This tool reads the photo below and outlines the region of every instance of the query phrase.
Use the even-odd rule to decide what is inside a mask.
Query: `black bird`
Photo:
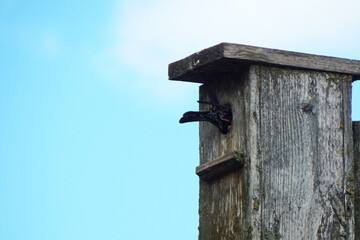
[[[182,123],[198,121],[207,121],[219,128],[220,132],[224,134],[228,133],[230,129],[232,120],[232,113],[230,107],[224,106],[218,104],[214,104],[206,102],[198,101],[200,103],[207,104],[211,105],[211,106],[210,110],[198,111],[191,111],[184,113],[182,117],[179,121],[179,123]]]

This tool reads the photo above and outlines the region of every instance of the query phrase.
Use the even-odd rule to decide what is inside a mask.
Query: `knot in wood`
[[[308,113],[312,112],[313,108],[313,105],[310,103],[303,103],[300,105],[300,109],[307,113]]]

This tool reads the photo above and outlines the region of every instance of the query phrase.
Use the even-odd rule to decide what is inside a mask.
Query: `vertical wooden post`
[[[200,88],[200,100],[209,102],[214,94],[221,104],[230,103],[233,114],[233,122],[230,133],[225,135],[220,133],[217,128],[206,122],[200,122],[200,165],[196,170],[200,177],[199,224],[199,240],[260,239],[355,239],[355,216],[354,209],[355,187],[353,141],[351,115],[351,82],[360,77],[360,62],[356,61],[233,44],[223,43],[197,53],[169,65],[169,79],[204,83]],[[200,110],[209,107],[200,103]]]
[[[355,228],[355,239],[360,239],[360,121],[355,121],[357,122],[353,122],[353,128],[354,150],[354,177],[355,178],[351,179],[354,184],[355,192],[354,197],[355,197],[354,201],[355,209],[354,207],[355,213],[354,214],[355,225],[354,230]]]

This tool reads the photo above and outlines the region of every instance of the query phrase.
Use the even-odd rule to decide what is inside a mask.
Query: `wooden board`
[[[200,87],[200,100],[209,102],[210,92],[214,92],[221,104],[230,103],[233,113],[233,122],[230,133],[226,135],[220,134],[217,128],[206,122],[200,122],[200,164],[206,164],[230,151],[240,151],[248,157],[242,168],[212,182],[200,181],[200,190],[199,213],[200,217],[199,240],[238,239],[354,239],[354,185],[351,181],[353,174],[353,158],[351,108],[351,75],[299,69],[288,69],[259,65],[251,65],[247,70],[230,72],[217,81],[208,82]],[[201,110],[209,106],[200,105]]]
[[[360,121],[356,121],[354,122],[353,123],[353,128],[354,150],[354,174],[352,178],[349,179],[354,183],[355,192],[354,190],[354,197],[355,197],[354,201],[355,229],[354,227],[355,233],[355,239],[360,239]]]
[[[226,43],[222,43],[201,51],[179,61],[169,64],[169,80],[176,80],[204,83],[213,80],[220,79],[228,74],[241,71],[253,63],[281,67],[288,67],[294,69],[298,68],[337,73],[347,74],[352,76],[354,81],[360,79],[360,61],[316,55],[265,48],[236,44]]]
[[[249,185],[253,184],[248,177],[250,173],[249,162],[248,154],[249,150],[247,146],[247,123],[249,119],[245,110],[248,101],[246,99],[250,89],[246,80],[246,75],[242,75],[232,74],[229,79],[226,79],[228,84],[222,84],[216,82],[206,85],[200,86],[200,100],[205,101],[210,101],[209,93],[213,90],[218,99],[221,104],[229,103],[234,107],[232,108],[233,118],[231,132],[225,135],[220,133],[218,129],[210,123],[204,122],[199,122],[200,144],[200,165],[211,163],[212,160],[217,159],[230,152],[238,151],[247,156],[244,163],[244,167],[240,168],[210,182],[204,181],[200,179],[199,214],[199,240],[217,240],[240,239],[251,239],[252,234],[254,233],[251,218],[247,210],[252,208],[249,195]],[[200,104],[200,111],[209,107],[207,104]]]
[[[233,152],[224,155],[220,157],[209,162],[205,163],[201,165],[196,168],[196,173],[200,178],[202,180],[207,181],[211,181],[217,178],[222,177],[227,174],[229,173],[237,170],[244,165],[245,157],[243,154],[237,152]]]
[[[259,86],[259,118],[260,122],[259,129],[259,164],[261,168],[260,190],[261,194],[261,204],[262,238],[270,237],[285,239],[353,239],[353,202],[348,192],[349,188],[344,180],[349,178],[352,172],[352,127],[350,110],[351,94],[351,76],[331,73],[299,70],[288,70],[261,66],[252,68],[254,72],[252,80],[256,81]]]

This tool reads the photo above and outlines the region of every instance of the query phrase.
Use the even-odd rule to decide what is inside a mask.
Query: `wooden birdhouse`
[[[359,126],[351,121],[351,82],[360,78],[360,61],[313,55],[227,43],[222,43],[199,52],[169,65],[169,80],[201,83],[199,94],[199,110],[210,111],[214,100],[220,106],[228,106],[232,114],[231,124],[227,133],[222,133],[218,127],[208,121],[201,121],[199,125],[200,143],[200,162],[196,170],[200,180],[199,219],[199,240],[275,239],[360,239],[359,184]]]

